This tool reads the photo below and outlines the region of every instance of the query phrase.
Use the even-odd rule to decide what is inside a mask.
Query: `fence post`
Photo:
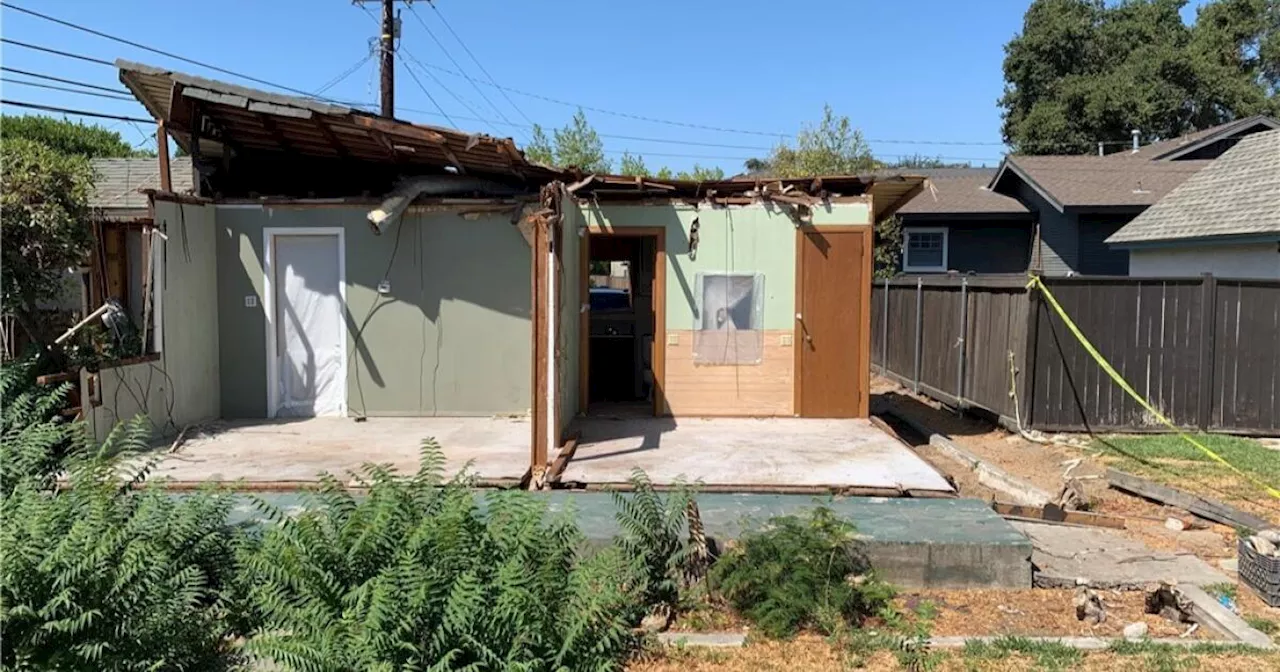
[[[1029,287],[1026,289],[1028,304],[1028,311],[1027,340],[1022,365],[1023,373],[1014,384],[1021,382],[1022,392],[1021,398],[1025,401],[1026,411],[1022,416],[1022,430],[1028,430],[1033,429],[1035,401],[1035,389],[1038,353],[1038,336],[1042,299],[1038,288],[1033,289]]]
[[[1197,425],[1201,431],[1207,431],[1212,423],[1214,370],[1216,355],[1216,333],[1217,279],[1210,273],[1203,273],[1202,281],[1201,331],[1198,374],[1199,388]]]
[[[914,341],[914,358],[913,391],[918,394],[920,386],[920,372],[922,352],[922,327],[923,307],[922,303],[923,283],[922,277],[917,277],[916,300],[916,317]]]
[[[890,280],[886,277],[884,280],[884,292],[882,320],[881,366],[883,375],[887,376],[888,371],[887,366],[887,347],[889,330]]]
[[[959,336],[957,344],[959,351],[956,388],[957,412],[962,412],[964,407],[964,386],[965,364],[967,345],[968,306],[967,301],[967,277],[962,277],[960,296],[961,303]]]

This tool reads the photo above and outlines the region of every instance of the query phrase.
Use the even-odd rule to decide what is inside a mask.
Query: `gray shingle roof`
[[[1188,179],[1109,238],[1107,243],[1131,243],[1219,236],[1280,233],[1280,129],[1247,136],[1203,170]]]
[[[154,158],[129,158],[125,159],[93,159],[91,163],[96,177],[94,193],[90,196],[90,206],[106,210],[145,210],[148,205],[147,195],[138,192],[139,189],[160,189],[158,160]],[[177,193],[188,193],[193,191],[193,171],[190,157],[177,157],[172,159],[170,167],[172,190]]]
[[[1153,204],[1211,161],[1118,161],[1096,156],[1009,156],[993,183],[996,188],[1010,170],[1027,180],[1059,208],[1099,206],[1143,206]]]
[[[1280,122],[1263,114],[1236,120],[1169,139],[1155,142],[1141,147],[1136,153],[1128,150],[1108,154],[1106,158],[1119,159],[1145,159],[1156,160],[1167,159],[1204,145],[1227,138],[1256,126],[1263,128],[1280,128]]]
[[[1019,200],[988,190],[987,185],[996,172],[994,168],[953,168],[949,169],[925,169],[911,171],[928,177],[930,186],[899,210],[899,214],[947,214],[1028,213],[1028,209]]]

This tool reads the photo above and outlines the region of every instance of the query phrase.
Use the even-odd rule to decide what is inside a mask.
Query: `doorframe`
[[[653,407],[653,417],[662,417],[667,415],[665,392],[666,302],[666,239],[667,231],[665,227],[617,227],[589,224],[579,248],[579,286],[582,303],[589,306],[590,242],[592,236],[646,237],[651,236],[655,238],[654,284],[653,291],[654,332],[650,360],[654,378]],[[579,309],[579,349],[578,414],[585,414],[589,406],[589,339],[589,310],[583,310],[580,304]]]
[[[276,353],[277,343],[275,324],[275,303],[273,279],[275,268],[274,242],[276,238],[285,236],[328,235],[337,237],[337,263],[340,310],[346,310],[347,303],[345,261],[345,227],[263,227],[263,304],[265,320],[267,373],[267,418],[277,417],[279,399],[277,394],[279,373]],[[347,330],[345,322],[339,332],[342,356],[340,373],[343,389],[340,411],[341,417],[346,417],[348,412],[347,388]]]
[[[821,225],[806,224],[796,227],[795,278],[795,308],[797,317],[793,326],[794,359],[793,402],[795,417],[803,417],[802,390],[804,341],[803,326],[799,316],[803,314],[803,258],[807,235],[814,233],[863,233],[862,286],[857,290],[861,307],[859,336],[857,345],[866,374],[858,377],[858,418],[869,418],[870,371],[871,289],[873,282],[874,226],[870,224],[856,225]]]

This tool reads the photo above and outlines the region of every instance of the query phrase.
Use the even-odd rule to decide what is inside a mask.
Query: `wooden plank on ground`
[[[565,443],[560,449],[558,454],[553,463],[546,479],[546,483],[551,484],[557,484],[560,480],[562,474],[575,453],[580,441],[580,435],[574,433]]]
[[[1096,527],[1103,527],[1115,529],[1125,529],[1126,520],[1122,517],[1079,511],[1066,511],[1057,506],[1051,504],[1044,507],[1036,507],[998,502],[992,502],[992,509],[1001,515],[1052,523],[1064,523]]]
[[[1274,525],[1268,521],[1221,502],[1184,492],[1110,467],[1105,475],[1111,487],[1162,503],[1181,508],[1202,518],[1234,527],[1256,530],[1268,529]]]

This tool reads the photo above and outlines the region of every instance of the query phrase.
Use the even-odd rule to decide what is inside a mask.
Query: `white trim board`
[[[274,271],[274,239],[279,236],[300,235],[332,235],[337,237],[338,245],[337,269],[341,310],[347,310],[347,288],[345,266],[345,229],[341,227],[263,227],[263,305],[266,336],[267,386],[267,418],[276,418],[279,403],[277,390],[279,373],[276,353],[277,341],[274,319],[275,309],[273,281]],[[345,392],[347,381],[347,330],[344,324],[340,332],[342,357],[341,364],[341,378],[344,390],[340,414],[345,418],[348,413],[348,402]]]
[[[948,269],[949,227],[919,227],[914,226],[902,228],[902,271],[907,272],[934,272],[945,273]],[[908,253],[909,237],[913,234],[942,234],[942,249],[941,266],[913,266],[908,263]]]

